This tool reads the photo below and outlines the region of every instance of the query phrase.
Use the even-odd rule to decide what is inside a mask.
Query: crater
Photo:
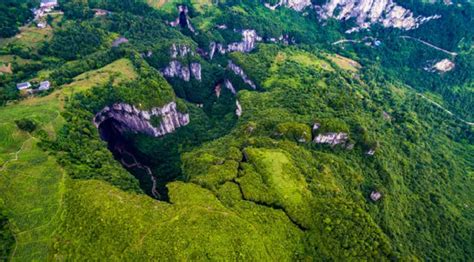
[[[166,184],[176,178],[167,175],[155,174],[152,161],[146,156],[141,153],[136,146],[133,138],[135,134],[143,134],[153,137],[162,137],[189,123],[189,114],[178,112],[175,101],[160,107],[156,107],[147,111],[138,109],[131,105],[120,103],[106,107],[94,116],[94,123],[99,131],[101,139],[107,142],[108,148],[112,153],[117,161],[121,163],[124,168],[137,178],[143,191],[152,197],[164,201],[168,201],[168,194]]]

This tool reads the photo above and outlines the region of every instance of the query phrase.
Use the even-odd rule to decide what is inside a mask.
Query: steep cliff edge
[[[96,127],[98,127],[105,121],[111,118],[115,120],[115,127],[122,133],[126,132],[141,133],[156,137],[160,137],[173,132],[178,128],[186,125],[190,123],[189,114],[179,112],[176,107],[176,102],[171,102],[161,107],[156,107],[149,110],[141,110],[132,105],[122,103],[118,103],[106,107],[96,114],[93,121]]]

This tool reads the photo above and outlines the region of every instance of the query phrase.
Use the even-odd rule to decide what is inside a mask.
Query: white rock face
[[[192,76],[197,80],[200,81],[202,80],[201,73],[201,64],[196,62],[194,62],[190,64],[190,68]]]
[[[238,117],[242,117],[241,116],[243,112],[242,108],[239,101],[237,99],[236,101],[236,108],[237,106],[236,110],[236,114]]]
[[[338,133],[334,132],[330,132],[330,133],[319,134],[318,136],[314,138],[313,142],[319,144],[328,144],[332,146],[334,146],[340,144],[344,144],[348,141],[349,137],[347,133],[339,132]]]
[[[171,102],[161,107],[155,107],[148,111],[138,110],[135,106],[123,103],[117,103],[106,107],[96,114],[93,121],[96,127],[99,127],[101,123],[111,118],[118,122],[117,129],[121,132],[143,133],[151,136],[158,137],[174,132],[177,128],[188,125],[190,121],[189,115],[177,111],[175,102]],[[153,126],[150,122],[151,116],[159,117],[161,120],[159,126]]]
[[[191,48],[186,45],[174,44],[173,44],[170,49],[170,54],[172,58],[182,57],[186,57],[189,54],[193,56],[194,56],[194,54],[191,49]]]
[[[201,81],[201,67],[200,63],[192,63],[189,65],[184,65],[180,62],[176,60],[174,60],[170,62],[170,63],[167,67],[162,70],[162,74],[167,77],[173,78],[174,77],[180,78],[186,82],[189,82],[191,79],[191,74],[196,80]]]
[[[248,52],[252,51],[255,47],[257,42],[262,40],[263,39],[259,36],[258,36],[255,30],[254,30],[247,29],[242,31],[242,41],[229,44],[227,47],[227,52],[239,51],[240,52]]]
[[[190,70],[188,66],[184,66],[178,61],[174,60],[170,62],[170,64],[161,72],[167,77],[177,77],[187,82],[190,81]]]
[[[450,71],[454,69],[455,65],[453,62],[448,59],[444,59],[434,64],[433,69],[434,69],[440,72],[446,72]]]
[[[255,90],[256,88],[256,86],[254,82],[248,78],[248,77],[242,68],[235,64],[230,60],[228,62],[228,68],[232,70],[236,75],[240,76],[244,83],[248,84],[251,88]]]
[[[433,19],[437,19],[441,16],[420,17],[422,16],[414,17],[412,12],[398,5],[391,0],[331,0],[322,6],[317,6],[318,12],[322,19],[335,18],[339,20],[346,20],[354,18],[360,28],[368,28],[371,24],[380,23],[385,27],[391,27],[408,30],[416,28],[421,24]]]
[[[232,94],[236,95],[236,91],[232,83],[227,79],[225,79],[224,84],[225,87],[230,90]]]
[[[311,2],[311,0],[280,0],[277,4],[272,6],[271,4],[265,3],[265,6],[273,10],[274,10],[279,7],[282,6],[293,9],[297,11],[301,11],[307,7],[312,5]]]
[[[224,54],[230,52],[240,52],[247,53],[251,51],[255,48],[257,42],[262,41],[262,38],[257,34],[255,30],[251,29],[246,29],[242,31],[242,41],[229,44],[226,47],[219,43],[212,42],[210,45],[210,50],[209,55],[211,60],[216,53]]]

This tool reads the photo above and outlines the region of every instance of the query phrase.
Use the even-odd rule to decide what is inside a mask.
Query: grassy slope
[[[118,72],[126,72],[119,75],[117,80],[134,79],[136,75],[129,60],[121,59],[103,68],[78,77],[77,81],[45,97],[35,97],[0,109],[0,124],[2,126],[0,134],[0,190],[8,210],[17,242],[12,255],[13,260],[18,260],[22,261],[35,259],[46,260],[51,243],[50,238],[57,227],[58,220],[62,207],[62,198],[64,194],[66,174],[54,159],[38,148],[38,132],[30,134],[18,130],[14,121],[23,118],[33,119],[39,123],[39,129],[44,129],[49,136],[54,136],[62,125],[63,120],[60,114],[62,109],[65,97],[75,92],[82,91],[108,80],[108,76]],[[85,75],[90,76],[86,81]]]
[[[260,207],[249,202],[242,201],[235,203],[236,209],[227,208],[211,191],[190,183],[175,182],[168,184],[171,204],[154,200],[145,195],[138,195],[124,192],[103,182],[95,181],[79,181],[75,180],[66,199],[67,211],[64,218],[64,224],[58,232],[55,257],[60,259],[73,260],[79,257],[88,260],[96,260],[106,257],[113,260],[147,261],[152,260],[184,260],[191,259],[204,260],[225,258],[231,260],[259,260],[272,258],[277,261],[289,261],[297,253],[301,253],[301,233],[296,227],[291,225],[283,212],[269,208]],[[229,191],[234,189],[234,193],[239,194],[238,188],[231,184]]]

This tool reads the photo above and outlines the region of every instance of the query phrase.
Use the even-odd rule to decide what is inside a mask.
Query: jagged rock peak
[[[272,5],[268,3],[265,3],[265,6],[273,10],[274,10],[279,7],[282,6],[293,9],[297,11],[301,11],[307,7],[312,5],[311,0],[280,0],[276,5]]]
[[[228,68],[233,71],[236,75],[240,76],[243,82],[249,85],[252,89],[256,89],[256,86],[254,82],[248,78],[248,77],[242,68],[235,64],[230,60],[228,62]]]
[[[141,133],[156,137],[159,137],[174,132],[177,128],[188,125],[190,121],[189,114],[179,112],[176,107],[176,102],[171,102],[161,107],[155,107],[150,110],[141,110],[132,105],[121,103],[116,103],[111,106],[107,106],[95,115],[93,121],[96,127],[98,127],[105,121],[112,118],[114,119],[116,128],[121,132],[126,132]],[[151,121],[152,117],[156,117],[160,119],[159,124],[152,125]]]
[[[346,20],[354,18],[360,29],[361,28],[367,28],[374,23],[380,23],[385,27],[391,27],[408,30],[416,28],[421,24],[430,20],[439,18],[441,16],[420,17],[422,16],[414,17],[413,12],[398,5],[391,0],[331,0],[322,6],[315,6],[319,14],[322,19],[335,18],[339,20]],[[358,31],[356,30],[350,30],[349,32]]]

